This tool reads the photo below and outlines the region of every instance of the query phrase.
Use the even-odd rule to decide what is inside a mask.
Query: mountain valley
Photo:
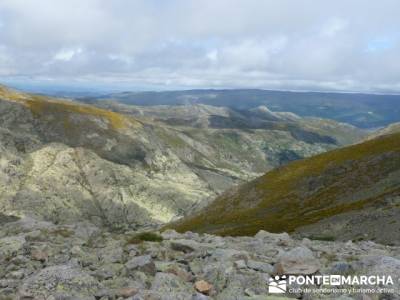
[[[267,284],[273,276],[285,274],[339,274],[344,275],[385,274],[400,277],[400,126],[395,124],[373,131],[327,119],[299,116],[292,112],[276,112],[263,105],[242,109],[201,104],[139,106],[109,100],[93,101],[89,104],[78,101],[25,93],[1,86],[0,95],[0,299],[50,299],[117,300],[123,299],[196,300],[259,300],[272,299]],[[314,299],[309,294],[297,293],[275,299]],[[396,300],[400,286],[396,281],[393,291],[381,295]],[[336,292],[321,294],[320,299],[335,299]],[[362,293],[342,299],[364,299]]]
[[[399,243],[400,239],[400,175],[400,132],[381,135],[364,142],[291,163],[268,172],[263,176],[236,189],[229,190],[201,212],[182,221],[174,227],[181,231],[211,232],[224,235],[251,235],[262,229],[274,232],[286,231],[304,236],[346,240],[350,239],[373,240],[384,244]]]
[[[116,105],[115,112],[70,101],[23,93],[2,87],[0,91],[1,175],[1,193],[0,206],[4,212],[32,214],[54,222],[64,222],[82,219],[88,219],[107,226],[131,226],[166,222],[188,213],[194,207],[203,206],[227,188],[254,178],[275,167],[293,160],[314,155],[365,138],[364,132],[351,126],[323,119],[303,119],[292,114],[272,113],[266,107],[240,114],[225,108],[217,108],[203,105],[147,108]]]

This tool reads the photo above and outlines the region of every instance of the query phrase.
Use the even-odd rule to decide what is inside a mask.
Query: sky
[[[34,83],[52,85],[70,85],[128,89],[248,88],[389,93],[400,93],[400,1],[392,0],[218,0],[0,0],[0,82]]]

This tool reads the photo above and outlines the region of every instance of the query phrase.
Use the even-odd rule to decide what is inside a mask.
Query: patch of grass
[[[20,218],[16,216],[9,215],[5,215],[1,213],[0,214],[0,225],[7,223],[12,222],[18,221]]]
[[[90,117],[100,118],[106,121],[110,129],[116,130],[125,128],[129,124],[138,126],[141,124],[134,119],[124,116],[118,113],[88,105],[77,103],[70,101],[48,97],[46,96],[22,93],[5,87],[0,85],[0,96],[6,100],[17,102],[29,108],[33,114],[38,118],[53,116],[55,117],[54,122],[62,123],[66,129],[73,127],[80,127],[71,121],[71,116],[74,114],[84,115]]]
[[[120,129],[126,127],[127,121],[123,116],[117,113],[86,105],[78,104],[62,100],[52,101],[48,99],[44,99],[40,96],[32,96],[33,99],[25,101],[26,104],[31,110],[35,115],[40,116],[44,115],[48,113],[59,114],[64,114],[65,118],[63,121],[66,127],[71,126],[70,123],[69,115],[74,113],[84,115],[98,117],[106,120],[112,129]]]
[[[365,240],[365,237],[361,236],[359,236],[357,237],[353,239],[352,238],[352,242],[360,242]]]
[[[183,140],[178,136],[177,132],[169,132],[163,128],[161,128],[161,131],[159,128],[155,128],[156,131],[159,137],[163,140],[169,145],[176,148],[182,148],[187,146]]]
[[[337,239],[333,236],[325,235],[314,235],[316,236],[311,236],[307,237],[311,240],[324,241],[334,241]]]
[[[55,235],[59,235],[63,237],[64,238],[68,238],[74,235],[74,231],[64,228],[60,228],[53,230],[50,232],[48,232]]]
[[[145,241],[152,242],[162,242],[163,240],[162,236],[156,233],[152,232],[143,232],[134,235],[127,238],[127,244],[139,244]]]
[[[335,261],[337,261],[337,256],[335,254],[327,253],[323,253],[323,257],[329,262],[331,263]]]
[[[351,262],[358,261],[359,259],[359,257],[355,255],[349,255],[345,257],[345,259],[347,262]]]

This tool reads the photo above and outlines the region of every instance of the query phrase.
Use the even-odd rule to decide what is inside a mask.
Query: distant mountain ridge
[[[361,128],[374,128],[383,127],[396,122],[400,122],[400,95],[361,94],[355,93],[309,92],[278,91],[243,89],[234,89],[232,90],[197,90],[150,92],[127,92],[117,93],[96,97],[84,97],[80,101],[91,102],[107,99],[113,99],[125,104],[149,106],[158,105],[171,105],[200,104],[227,107],[237,110],[248,110],[263,105],[274,111],[291,112],[303,117],[308,116],[330,119],[351,124]]]

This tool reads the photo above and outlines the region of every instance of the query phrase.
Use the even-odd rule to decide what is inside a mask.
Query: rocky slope
[[[0,144],[2,149],[0,187],[1,194],[0,205],[3,210],[35,215],[58,222],[89,219],[98,224],[117,226],[124,224],[141,224],[149,222],[165,222],[202,199],[213,196],[214,192],[184,163],[171,151],[171,147],[162,142],[153,129],[151,124],[144,124],[134,119],[93,107],[76,104],[72,102],[24,94],[3,89],[0,104]]]
[[[142,225],[166,222],[187,212],[235,184],[255,178],[267,170],[291,160],[313,155],[354,141],[362,136],[362,132],[352,127],[331,121],[302,119],[288,120],[294,116],[278,115],[279,120],[268,120],[271,116],[252,119],[254,115],[237,114],[230,110],[212,108],[204,106],[155,108],[149,113],[142,110],[135,114],[128,111],[123,114],[70,101],[22,93],[0,86],[0,209],[4,212],[32,215],[56,222],[70,222],[84,219],[90,220],[96,224],[114,227]],[[209,126],[196,126],[204,120]],[[177,116],[176,120],[171,120],[172,116]]]
[[[58,225],[29,218],[21,219],[0,215],[0,299],[31,299],[42,300],[47,299],[108,300],[118,299],[191,300],[214,299],[218,300],[311,299],[400,299],[400,248],[380,245],[373,242],[333,242],[304,239],[294,239],[285,233],[277,234],[260,231],[255,236],[243,237],[222,237],[206,234],[186,233],[180,234],[170,230],[158,235],[154,233],[120,232],[110,232],[87,223],[79,223],[72,225]],[[393,277],[395,285],[381,286],[387,290],[380,294],[363,294],[353,293],[341,296],[340,289],[350,286],[307,286],[312,289],[333,287],[333,291],[322,293],[292,293],[278,297],[268,294],[268,279],[281,273],[288,274],[333,274],[346,276],[367,275],[384,275]],[[362,288],[378,288],[363,284]]]
[[[400,237],[400,132],[382,136],[366,142],[322,154],[278,168],[251,182],[224,194],[195,216],[191,216],[171,226],[181,231],[189,230],[227,235],[252,235],[261,229],[275,232],[286,231],[317,238],[333,240],[359,239],[372,240],[388,244],[399,244]]]
[[[303,118],[295,114],[288,112],[275,112],[270,110],[265,106],[261,106],[247,110],[240,110],[227,107],[219,107],[201,104],[178,105],[138,106],[122,104],[115,101],[97,101],[92,103],[99,107],[109,110],[132,116],[139,119],[150,120],[161,124],[165,126],[171,126],[182,129],[188,128],[207,129],[216,131],[225,129],[226,130],[230,129],[243,130],[247,133],[259,130],[266,131],[271,131],[278,130],[288,133],[295,139],[306,143],[319,144],[331,144],[342,145],[353,143],[361,138],[366,132],[344,123],[339,123],[331,120],[311,117]],[[271,139],[268,143],[274,143]]]
[[[252,179],[266,171],[294,160],[314,155],[341,146],[351,144],[365,137],[365,132],[350,125],[317,118],[301,118],[291,113],[273,112],[265,107],[259,107],[255,109],[240,111],[224,107],[217,107],[199,104],[191,105],[165,106],[140,106],[126,105],[111,101],[99,101],[94,104],[105,109],[128,115],[140,120],[175,130],[175,135],[165,135],[161,137],[175,143],[175,152],[183,161],[187,161],[192,169],[215,189],[222,191],[232,186],[232,183],[238,183]]]

